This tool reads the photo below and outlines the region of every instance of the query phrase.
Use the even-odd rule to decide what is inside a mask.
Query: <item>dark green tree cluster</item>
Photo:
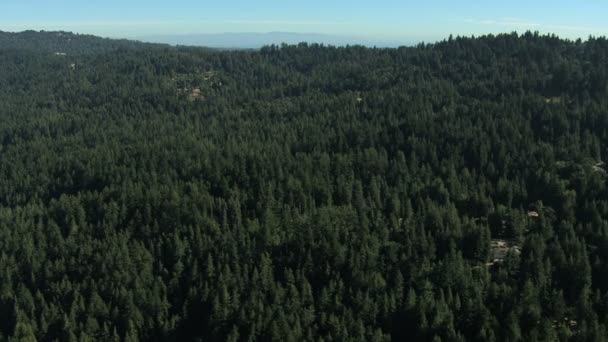
[[[528,32],[475,38],[453,37],[438,43],[390,49],[312,45],[268,46],[256,51],[226,51],[153,45],[53,32],[29,32],[18,34],[0,33],[0,341],[407,341],[608,341],[608,207],[607,168],[602,161],[608,153],[608,41],[603,37],[574,42]],[[507,241],[512,248],[496,261],[496,241]]]

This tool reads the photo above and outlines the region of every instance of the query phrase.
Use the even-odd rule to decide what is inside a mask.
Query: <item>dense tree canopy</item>
[[[603,158],[608,154],[608,42],[604,37],[575,42],[533,33],[449,39],[438,43],[390,49],[312,45],[268,46],[256,51],[220,51],[109,40],[60,32],[27,32],[19,34],[0,33],[0,341],[165,341],[351,341],[606,341],[608,334],[608,196]]]

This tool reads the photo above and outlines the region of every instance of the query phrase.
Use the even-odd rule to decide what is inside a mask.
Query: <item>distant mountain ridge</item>
[[[39,31],[29,30],[20,32],[8,32],[0,31],[0,49],[5,50],[9,49],[30,50],[40,52],[79,54],[85,54],[97,52],[110,51],[120,48],[151,47],[167,47],[167,45],[205,47],[219,49],[257,49],[267,45],[279,45],[283,43],[291,45],[298,44],[302,42],[337,46],[356,45],[383,47],[393,47],[416,44],[412,41],[375,40],[359,37],[342,36],[313,33],[277,32],[257,33],[226,33],[210,34],[152,35],[132,37],[127,39],[107,38],[87,34],[83,34],[61,31]]]
[[[359,45],[385,47],[394,47],[402,45],[410,45],[414,43],[413,41],[403,41],[381,40],[358,37],[331,35],[315,33],[276,32],[258,33],[248,33],[243,33],[192,34],[172,35],[151,35],[135,37],[135,39],[148,42],[176,45],[202,46],[216,48],[259,48],[266,45],[279,44],[283,43],[292,44],[297,44],[303,42],[338,46],[349,45]]]

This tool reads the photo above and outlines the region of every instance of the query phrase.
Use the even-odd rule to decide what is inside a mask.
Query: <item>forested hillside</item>
[[[266,47],[258,51],[219,51],[135,43],[53,32],[20,34],[0,33],[0,341],[607,341],[608,331],[608,177],[603,160],[608,154],[608,42],[604,37],[575,42],[532,33],[449,39],[435,44],[393,49],[307,45]]]

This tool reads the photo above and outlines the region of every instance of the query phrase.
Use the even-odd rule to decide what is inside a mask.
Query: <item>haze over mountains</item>
[[[345,36],[314,33],[276,32],[259,33],[251,32],[245,32],[241,33],[192,34],[164,35],[150,35],[134,37],[135,39],[147,42],[160,43],[175,45],[203,46],[215,48],[259,48],[265,45],[269,45],[273,44],[280,45],[281,43],[296,44],[302,42],[341,46],[346,45],[357,45],[387,47],[394,47],[404,45],[411,45],[417,42],[413,40],[386,40],[376,39],[354,36]]]

